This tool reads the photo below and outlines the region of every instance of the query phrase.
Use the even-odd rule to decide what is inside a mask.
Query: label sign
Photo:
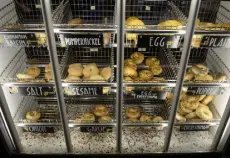
[[[0,39],[0,45],[15,46],[27,46],[31,45],[36,46],[38,45],[37,40],[35,34],[31,34],[33,33],[29,34],[1,34]]]
[[[230,48],[230,37],[224,36],[205,36],[202,38],[201,45],[203,47],[213,47],[217,48],[219,47]]]
[[[70,46],[87,47],[102,47],[103,45],[103,35],[101,34],[97,35],[85,34],[62,34],[60,35],[61,41],[61,45],[65,47],[66,46]]]
[[[179,44],[180,36],[170,35],[172,36],[168,35],[169,36],[163,35],[138,35],[138,47],[159,47],[174,48],[178,48]]]
[[[9,87],[10,89],[10,93],[15,94],[20,94],[28,96],[38,96],[42,97],[51,96],[55,96],[56,94],[54,88],[55,87]]]
[[[131,94],[134,98],[135,99],[165,99],[167,94],[167,93],[163,91],[149,91],[145,90],[147,91],[139,90],[135,90],[131,92]]]
[[[88,126],[86,127],[80,127],[80,131],[83,132],[100,133],[103,133],[112,132],[112,127],[100,126]]]
[[[103,87],[65,87],[64,89],[64,93],[69,96],[84,95],[91,95],[93,96],[98,95],[102,95],[103,93]]]
[[[180,131],[208,131],[209,130],[209,126],[207,125],[185,125],[180,127]]]
[[[26,132],[41,133],[54,133],[54,127],[50,127],[38,126],[32,126],[30,127],[24,128],[25,133]]]
[[[221,90],[220,88],[216,87],[188,87],[187,94],[190,95],[216,95],[220,94]]]

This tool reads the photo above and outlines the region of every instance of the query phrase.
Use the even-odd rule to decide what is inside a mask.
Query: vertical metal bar
[[[116,117],[117,121],[116,136],[116,147],[117,153],[121,153],[122,147],[122,114],[123,96],[123,69],[124,51],[124,30],[125,12],[125,0],[117,0],[117,24],[117,75],[116,73],[117,80],[117,84],[116,103]]]
[[[41,0],[41,4],[44,22],[45,25],[47,38],[49,51],[51,61],[55,80],[56,93],[60,111],[62,123],[67,149],[68,152],[72,152],[72,146],[68,124],[68,120],[67,116],[65,103],[64,99],[64,95],[62,87],[61,78],[60,73],[58,60],[57,53],[55,38],[53,28],[52,15],[50,5],[50,0]]]
[[[198,13],[200,5],[201,0],[192,0],[191,4],[190,9],[187,26],[186,29],[186,34],[184,38],[185,39],[184,41],[182,54],[178,72],[177,77],[176,86],[174,92],[173,101],[170,113],[168,126],[167,128],[164,145],[164,151],[168,151],[169,146],[170,144],[173,127],[175,119],[175,117],[178,105],[181,92],[183,84],[184,77],[186,70],[186,65],[187,65],[190,54],[191,44],[195,27],[196,20]]]
[[[212,151],[216,151],[219,144],[222,136],[224,132],[226,126],[228,122],[230,114],[230,99],[229,97],[228,102],[225,109],[221,120],[218,128],[215,135],[212,143],[211,148]]]
[[[2,86],[0,88],[0,102],[1,110],[4,116],[2,117],[5,119],[8,129],[6,129],[10,132],[9,134],[12,138],[13,142],[11,143],[13,143],[15,147],[15,151],[19,153],[23,152],[23,149],[20,138],[15,127],[10,111],[4,94]]]

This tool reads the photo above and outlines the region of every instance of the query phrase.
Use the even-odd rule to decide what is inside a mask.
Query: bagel
[[[83,68],[82,64],[80,63],[72,63],[74,64],[70,64],[69,67],[79,67]]]
[[[38,111],[30,111],[26,113],[26,119],[29,121],[36,122],[40,119],[41,115],[42,114]]]
[[[185,116],[186,119],[192,119],[197,118],[196,112],[192,112],[186,115]]]
[[[209,70],[208,69],[205,65],[201,64],[196,64],[192,66],[192,72],[196,75],[202,76],[206,76],[207,75]]]
[[[53,74],[50,70],[49,72],[46,72],[45,75],[45,79],[48,81],[52,81],[54,78]]]
[[[178,113],[176,113],[176,120],[180,121],[181,122],[186,122],[186,118],[182,115]]]
[[[160,116],[155,116],[152,120],[153,122],[158,123],[164,121],[164,119]]]
[[[69,75],[68,75],[66,79],[65,80],[65,81],[70,82],[81,81],[81,78],[77,76]]]
[[[192,73],[187,73],[184,77],[184,81],[189,81],[193,80],[194,76],[194,74]]]
[[[206,105],[201,103],[200,102],[198,107],[203,107],[208,109],[210,108]]]
[[[109,116],[101,116],[98,120],[104,122],[108,122],[106,123],[112,122],[112,118]]]
[[[196,115],[200,118],[205,121],[211,121],[213,119],[213,115],[211,111],[209,109],[202,107],[198,107],[196,110]]]
[[[73,18],[75,19],[71,19],[68,23],[69,24],[83,24],[84,23],[82,19],[78,18]]]
[[[162,30],[166,29],[170,30],[181,29],[183,25],[180,21],[176,20],[166,20],[168,21],[164,21],[159,23],[157,28]]]
[[[94,63],[89,63],[91,64],[87,64],[85,68],[83,69],[83,73],[84,77],[88,78],[92,76],[93,75],[99,75],[99,69],[98,69],[96,64]]]
[[[45,68],[45,72],[49,72],[52,71],[52,64],[50,63],[51,64],[47,64]]]
[[[103,105],[98,105],[94,107],[94,111],[93,112],[95,116],[99,116],[99,117],[103,116],[107,116],[109,113],[109,111],[107,107]]]
[[[129,82],[133,82],[133,79],[132,78],[127,76],[128,77],[124,77],[124,81]]]
[[[38,77],[40,73],[40,69],[39,68],[35,66],[32,66],[28,68],[26,73],[35,77],[36,79],[37,75]]]
[[[131,107],[133,108],[127,108],[126,111],[126,115],[130,118],[136,119],[136,118],[140,117],[140,112],[141,112],[140,108],[136,107]]]
[[[95,116],[91,113],[86,112],[88,113],[84,113],[80,116],[75,119],[76,122],[79,123],[86,121],[95,121]]]
[[[206,96],[207,95],[199,95],[199,101],[202,101]]]
[[[199,101],[200,97],[199,95],[187,95],[187,96],[186,100],[190,102]]]
[[[213,81],[213,77],[211,75],[199,76],[201,75],[196,75],[194,80],[197,81]]]
[[[140,118],[140,122],[151,122],[152,121],[151,117],[146,114],[142,114]]]
[[[35,78],[35,76],[25,73],[19,73],[16,75],[18,79],[25,80],[30,80]]]
[[[213,78],[219,82],[225,82],[227,78],[227,76],[223,73],[217,73],[215,77]]]
[[[150,68],[151,72],[152,70],[153,75],[160,75],[163,71],[162,67],[159,65],[151,65]]]
[[[180,100],[183,101],[187,100],[188,96],[186,93],[187,92],[182,91],[180,96]]]
[[[125,67],[124,70],[124,75],[125,77],[129,77],[136,78],[138,75],[137,71],[129,67]]]
[[[189,102],[189,104],[183,104],[184,107],[188,109],[194,110],[199,106],[199,102],[197,101],[191,101],[193,102]]]
[[[102,76],[98,75],[93,75],[88,79],[91,81],[105,81],[105,80]]]
[[[177,110],[178,113],[182,115],[185,115],[189,113],[183,111],[180,107],[180,105]]]
[[[69,75],[75,76],[79,77],[83,75],[82,70],[83,72],[83,68],[81,67],[77,67],[71,66],[73,67],[69,67],[68,71]]]
[[[110,44],[111,34],[111,33],[106,32],[108,33],[103,33],[103,39],[104,43],[103,43],[105,46],[109,44]]]
[[[187,113],[191,113],[193,110],[185,107],[189,107],[190,106],[190,102],[186,101],[182,101],[181,100],[180,105],[181,110]]]
[[[215,96],[213,95],[209,95],[205,97],[201,102],[203,104],[207,105],[213,100]]]
[[[146,65],[149,66],[154,65],[158,65],[159,67],[160,63],[160,60],[154,57],[148,57],[145,62]]]
[[[133,61],[135,64],[141,64],[144,60],[144,54],[139,52],[135,52],[133,53],[132,53],[130,57]]]
[[[153,77],[153,75],[151,71],[147,70],[142,70],[139,72],[139,76],[141,80],[146,81],[150,81]]]
[[[124,62],[124,67],[129,67],[135,70],[137,70],[137,66],[132,59],[126,59]]]
[[[112,69],[110,67],[106,67],[102,69],[101,68],[100,75],[107,81],[111,78],[112,74]]]

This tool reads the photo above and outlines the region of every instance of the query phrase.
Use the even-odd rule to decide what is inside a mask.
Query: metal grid
[[[153,47],[155,48],[148,48],[147,47],[146,52],[142,52],[144,55],[146,60],[147,57],[155,57],[159,59],[162,67],[163,71],[160,75],[153,77],[162,77],[168,81],[175,81],[177,73],[178,65],[175,59],[170,52],[167,52],[166,48],[165,50],[157,47]],[[138,52],[138,48],[125,48],[125,53],[124,55],[125,59],[131,58],[130,57],[130,55],[135,52]],[[148,66],[144,65],[145,64],[140,64],[137,69],[140,70],[144,69],[148,69]],[[145,63],[145,60],[144,61]]]
[[[57,104],[38,104],[33,97],[29,96],[26,96],[21,103],[13,119],[15,123],[32,123],[28,120],[26,120],[26,114],[27,112],[37,110],[35,111],[40,111],[41,115],[40,119],[36,122],[39,123],[59,123],[61,122],[60,117],[58,106]]]
[[[164,100],[144,100],[136,100],[129,98],[130,99],[126,98],[124,99],[123,114],[123,123],[129,122],[128,120],[127,122],[126,110],[127,108],[132,107],[139,107],[141,109],[141,113],[144,113],[150,116],[161,116],[164,120],[164,122],[167,122],[169,114],[169,109],[171,105],[166,101]],[[142,124],[140,123],[133,123],[134,125],[137,124]]]
[[[115,122],[115,113],[114,102],[115,100],[111,98],[113,100],[108,100],[108,98],[103,100],[99,98],[97,98],[89,100],[85,99],[80,99],[76,100],[76,99],[71,101],[67,101],[67,108],[68,116],[70,123],[74,123],[76,118],[87,112],[94,114],[93,113],[94,107],[98,105],[102,105],[106,106],[109,110],[109,112],[108,116],[110,116]],[[96,117],[96,121],[86,121],[83,123],[100,123],[102,122],[98,121],[98,117],[94,116]]]
[[[205,65],[209,68],[209,71],[212,76],[214,76],[218,73],[223,73],[225,74],[227,78],[225,82],[229,83],[230,81],[230,71],[221,59],[217,54],[218,53],[215,53],[213,49],[192,49],[191,52],[188,63],[188,67],[190,67],[193,65],[191,64],[202,63]],[[175,50],[172,49],[170,50],[177,60],[179,63],[180,61],[180,60],[182,52],[177,49]],[[209,83],[219,82],[215,80],[213,82],[209,81]]]
[[[55,19],[58,23],[56,24],[67,24],[71,19],[75,18],[79,18],[83,20],[84,24],[74,25],[57,25],[55,26],[64,27],[73,27],[77,28],[78,27],[88,27],[86,28],[104,27],[106,28],[111,27],[113,28],[116,22],[116,1],[114,0],[66,0],[68,1],[63,1],[58,8],[59,8],[56,14]]]
[[[40,4],[40,0],[14,0],[12,2],[0,9],[0,27],[4,27],[8,29],[13,28],[17,28],[30,27],[35,28],[43,26],[43,21],[42,12]],[[59,5],[61,0],[52,0],[51,3],[51,9],[53,10]],[[40,25],[32,25],[34,24],[42,24]]]
[[[0,82],[16,82],[17,80],[16,75],[19,73],[25,72],[27,70],[28,66],[33,65],[34,65],[41,69],[40,70],[41,72],[37,79],[44,79],[45,71],[45,65],[49,63],[50,59],[48,59],[48,52],[47,48],[25,48],[27,49],[21,48],[16,54],[6,67],[0,76]],[[59,61],[60,60],[66,56],[66,49],[62,48],[58,48],[57,51],[59,57]],[[60,69],[62,69],[62,64],[60,64]]]
[[[126,3],[126,20],[128,17],[135,16],[137,17],[145,23],[145,25],[156,25],[163,21],[170,20],[177,20],[181,21],[185,26],[187,19],[183,14],[173,2],[169,0],[163,0],[165,1],[159,0],[150,1],[140,0],[127,0]]]
[[[67,60],[64,70],[64,74],[63,79],[65,79],[68,75],[68,66],[71,64],[76,63],[80,63],[84,66],[87,64],[92,63],[96,63],[98,68],[103,67],[111,67],[112,69],[112,75],[109,81],[112,82],[113,82],[115,77],[114,74],[114,49],[112,48],[90,48],[72,47],[69,53],[70,54]]]

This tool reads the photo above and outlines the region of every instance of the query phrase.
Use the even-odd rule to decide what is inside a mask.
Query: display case
[[[217,0],[124,0],[27,0],[13,0],[15,1],[1,3],[0,16],[0,43],[2,54],[0,61],[0,82],[1,114],[5,126],[8,132],[3,133],[8,136],[13,146],[9,146],[10,153],[41,154],[114,154],[179,153],[194,153],[221,152],[225,144],[225,138],[229,136],[228,127],[228,118],[230,114],[229,102],[230,88],[230,67],[228,59],[230,11],[226,7],[230,8],[230,2],[223,3]]]

